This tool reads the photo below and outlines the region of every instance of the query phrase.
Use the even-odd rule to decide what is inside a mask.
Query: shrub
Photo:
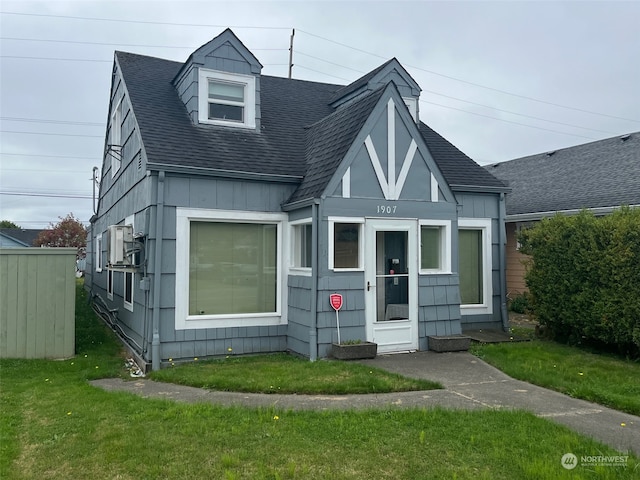
[[[540,323],[547,326],[556,339],[573,343],[590,342],[615,348],[624,353],[635,355],[640,354],[640,208],[632,209],[625,207],[608,216],[597,218],[587,211],[571,217],[559,215],[542,221],[534,227],[521,232],[519,238],[523,252],[531,256],[525,277],[530,293],[532,306]]]
[[[522,293],[518,294],[512,298],[509,302],[509,309],[516,313],[523,314],[527,313],[531,311],[530,301],[529,300],[529,296],[527,292]]]

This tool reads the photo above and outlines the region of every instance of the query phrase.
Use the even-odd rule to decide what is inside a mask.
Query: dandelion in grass
[[[71,416],[72,414],[72,413],[70,410],[68,413],[67,411],[67,416]]]
[[[232,352],[232,347],[228,347],[227,351],[230,352]]]
[[[583,372],[579,372],[580,377],[581,376],[584,376],[584,373]]]
[[[276,415],[272,418],[276,421],[280,420],[279,419],[279,416]]]
[[[194,361],[198,361],[198,357],[194,357]]]

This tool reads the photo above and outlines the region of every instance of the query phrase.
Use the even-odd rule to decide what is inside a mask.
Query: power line
[[[6,40],[21,41],[36,42],[59,43],[102,46],[121,47],[159,48],[174,49],[194,49],[200,47],[195,45],[187,46],[163,45],[135,44],[129,43],[94,42],[52,39],[20,38],[18,37],[0,37],[0,40]],[[251,48],[250,51],[289,51],[285,48]]]
[[[94,197],[91,195],[76,195],[58,194],[36,193],[11,192],[6,192],[0,191],[0,195],[18,196],[35,197],[59,198],[82,199],[91,199]]]
[[[31,118],[15,117],[9,117],[1,116],[0,120],[20,122],[41,123],[58,124],[69,125],[88,126],[105,127],[106,125],[105,123],[91,122],[86,122],[66,121],[62,120],[42,119]]]
[[[13,59],[43,60],[58,61],[88,62],[99,63],[112,63],[112,60],[83,59],[62,58],[42,57],[34,57],[11,55],[0,55],[0,58]]]
[[[626,118],[587,110],[560,104],[527,96],[480,84],[455,77],[408,64],[404,64],[404,66],[427,73],[443,77],[452,80],[504,94],[536,102],[553,106],[601,116],[639,123],[640,120]],[[388,58],[375,53],[370,52],[339,42],[302,30],[298,29],[298,31],[313,37],[347,48],[383,59],[388,60]]]
[[[225,28],[250,29],[285,30],[291,29],[287,27],[243,26],[234,26],[210,24],[196,24],[118,19],[74,16],[43,14],[16,12],[0,12],[7,15],[15,15],[41,17],[113,22],[139,24],[164,25],[194,27]],[[463,83],[523,99],[557,107],[594,115],[603,116],[636,123],[640,123],[640,120],[626,118],[578,108],[547,101],[472,82],[448,75],[419,67],[406,64],[406,66],[420,71]],[[298,31],[307,35],[356,51],[384,59],[387,57],[361,49],[303,30],[298,29]],[[50,60],[50,58],[6,56],[1,58],[24,58]],[[106,62],[97,60],[59,59],[54,59],[62,61],[83,61]],[[324,73],[308,68],[305,69],[320,73]],[[327,74],[326,75],[341,79],[343,78]]]
[[[576,125],[557,121],[511,111],[471,101],[452,96],[429,90],[423,89],[422,91],[447,98],[490,109],[509,114],[556,124],[597,132],[615,135],[615,132],[613,132]],[[312,58],[329,64],[354,71],[358,73],[365,74],[365,72],[318,57],[306,54],[298,51],[297,54]],[[317,72],[317,71],[297,64],[301,68]],[[335,78],[343,78],[341,77],[335,76]],[[325,75],[334,76],[329,74]],[[444,107],[444,105],[439,105]]]
[[[43,14],[16,12],[0,12],[1,14],[23,16],[72,19],[79,20],[99,21],[125,23],[155,25],[196,27],[217,28],[255,29],[272,30],[290,30],[292,27],[279,27],[257,26],[246,26],[238,25],[234,26],[210,24],[194,24],[170,22],[117,19],[90,17],[85,17],[62,15]]]
[[[48,158],[55,158],[74,159],[89,160],[98,162],[102,161],[101,159],[85,157],[77,156],[56,155],[38,154],[21,153],[7,152],[0,152],[0,155],[17,156],[37,157]]]
[[[420,102],[425,103],[441,107],[455,110],[470,114],[492,119],[504,122],[536,129],[550,132],[573,136],[587,139],[592,140],[597,140],[597,138],[576,134],[549,129],[542,127],[517,122],[479,113],[448,106],[424,100],[420,100]]]
[[[19,134],[39,135],[56,136],[76,137],[93,138],[104,138],[104,135],[94,135],[72,134],[56,133],[34,132],[16,131],[0,130],[0,133]]]

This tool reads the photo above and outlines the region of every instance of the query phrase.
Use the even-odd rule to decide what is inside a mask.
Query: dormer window
[[[241,84],[232,84],[209,80],[208,83],[208,101],[209,105],[208,120],[223,120],[244,122],[244,114],[245,86]]]
[[[199,123],[255,128],[255,77],[247,75],[233,74],[200,68],[199,73]]]

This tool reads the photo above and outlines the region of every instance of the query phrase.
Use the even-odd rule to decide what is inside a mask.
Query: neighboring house
[[[297,80],[261,75],[261,64],[229,29],[192,53],[185,63],[121,52],[115,52],[105,154],[97,213],[92,219],[85,280],[95,299],[117,311],[118,327],[154,370],[171,359],[290,350],[313,360],[327,356],[336,336],[336,317],[328,298],[334,291],[343,295],[344,305],[340,312],[341,338],[377,341],[380,353],[429,349],[428,337],[458,334],[470,328],[504,328],[504,195],[508,188],[418,119],[420,87],[395,58],[347,86]],[[136,269],[122,265],[132,259]]]
[[[11,247],[32,247],[35,241],[42,230],[40,229],[5,228],[0,228],[0,247],[6,248]]]
[[[507,195],[507,294],[517,294],[526,290],[524,279],[525,268],[522,261],[527,258],[518,251],[516,235],[521,228],[529,226],[543,218],[559,213],[570,215],[589,208],[595,215],[604,215],[623,205],[640,206],[640,131],[576,146],[490,165],[486,169],[511,187],[512,192]]]

